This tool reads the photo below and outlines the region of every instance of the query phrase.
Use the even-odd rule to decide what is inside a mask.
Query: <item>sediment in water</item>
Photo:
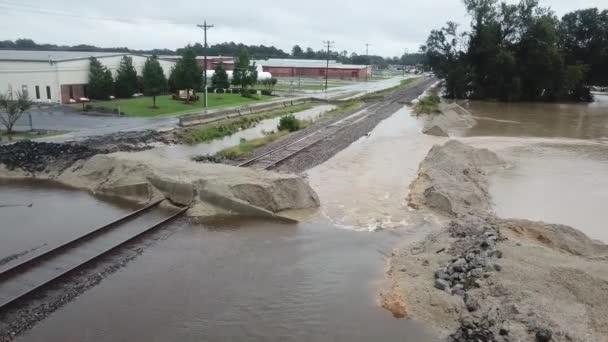
[[[434,233],[418,244],[398,248],[393,252],[388,273],[391,283],[390,290],[383,295],[385,306],[397,314],[426,322],[437,332],[438,340],[459,341],[605,341],[608,329],[608,245],[592,240],[572,227],[521,220],[496,218],[493,214],[486,175],[492,168],[502,165],[502,161],[492,152],[451,141],[442,146],[435,146],[421,164],[418,177],[410,186],[409,205],[450,219],[450,224],[442,231]]]

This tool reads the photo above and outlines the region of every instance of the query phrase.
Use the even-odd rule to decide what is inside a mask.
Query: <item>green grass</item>
[[[440,97],[434,94],[423,97],[418,101],[414,107],[414,111],[417,115],[426,114],[431,114],[440,113],[439,106],[440,101]]]
[[[288,132],[290,131],[284,130],[271,133],[259,138],[250,140],[243,140],[239,145],[225,149],[219,152],[215,156],[216,158],[221,159],[225,158],[228,159],[240,159],[251,155],[256,149],[269,144],[282,137],[290,133]]]
[[[243,129],[249,128],[254,126],[262,120],[270,119],[275,117],[307,110],[313,107],[313,104],[308,103],[285,108],[281,108],[253,115],[251,115],[240,118],[226,120],[218,123],[206,126],[202,128],[186,132],[181,138],[189,144],[193,144],[207,142],[216,139],[231,135]]]
[[[185,102],[177,100],[172,100],[171,95],[157,96],[156,101],[157,108],[152,108],[152,97],[143,97],[128,99],[123,99],[108,101],[97,101],[90,104],[94,107],[106,107],[111,111],[116,108],[120,107],[120,111],[125,113],[126,116],[143,117],[151,117],[165,115],[169,115],[184,114],[203,110],[202,101],[202,94],[198,93],[201,99],[200,101],[187,104]],[[247,105],[266,101],[273,98],[269,96],[256,96],[252,98],[243,97],[239,94],[209,94],[208,101],[208,108],[213,109],[236,106]],[[71,105],[79,109],[83,108],[81,104]]]

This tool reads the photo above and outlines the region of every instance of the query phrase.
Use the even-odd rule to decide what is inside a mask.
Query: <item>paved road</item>
[[[76,140],[88,137],[101,135],[123,131],[154,129],[161,129],[174,127],[178,122],[177,118],[173,117],[142,118],[128,117],[102,116],[92,116],[69,112],[59,107],[43,110],[36,109],[31,111],[31,115],[34,129],[38,129],[70,132],[62,135],[38,139],[44,141],[60,142],[70,140]],[[17,123],[15,128],[18,130],[25,130],[29,129],[29,119],[27,114],[24,114]]]
[[[37,139],[41,141],[60,142],[76,140],[123,131],[131,131],[151,129],[159,130],[170,129],[176,126],[178,119],[170,116],[151,118],[119,117],[109,116],[90,116],[71,112],[60,107],[56,107],[49,109],[41,110],[35,109],[31,111],[31,115],[34,129],[38,129],[70,132],[62,135]],[[325,99],[348,96],[359,96],[399,85],[403,77],[395,77],[387,80],[364,82],[337,88],[330,89],[327,93],[320,91],[313,91],[300,94],[294,98],[312,96]],[[27,114],[22,116],[16,125],[15,130],[29,130],[29,119]]]

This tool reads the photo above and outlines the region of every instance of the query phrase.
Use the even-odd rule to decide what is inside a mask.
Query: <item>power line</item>
[[[328,76],[329,66],[330,50],[333,44],[336,42],[332,41],[327,40],[329,41],[323,41],[324,44],[327,48],[327,61],[325,75],[325,89],[326,93],[328,89]]]
[[[8,1],[0,0],[0,8],[16,11],[45,15],[69,17],[80,19],[104,21],[111,21],[127,23],[135,23],[145,21],[154,23],[181,24],[170,19],[154,18],[146,18],[138,17],[137,20],[133,18],[123,17],[94,16],[80,13],[72,12],[60,11],[48,9],[10,2]]]

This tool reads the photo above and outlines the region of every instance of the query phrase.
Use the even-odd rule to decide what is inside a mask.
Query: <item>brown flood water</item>
[[[16,257],[25,253],[39,253],[73,239],[123,216],[139,208],[123,201],[112,200],[108,198],[96,197],[87,193],[67,188],[50,182],[38,181],[14,181],[0,180],[0,264],[10,265],[8,260],[17,261]]]
[[[338,228],[321,222],[290,225],[255,220],[227,221],[198,226],[183,218],[163,228],[168,234],[135,260],[47,318],[17,340],[24,341],[365,341],[376,339],[418,342],[431,340],[423,328],[414,322],[395,319],[377,304],[377,294],[383,278],[384,253],[402,240],[421,238],[428,229],[423,224],[419,229],[402,232],[359,233]],[[101,221],[112,219],[119,213],[114,206],[84,193],[12,182],[0,185],[0,192],[4,197],[32,201],[40,211],[22,211],[11,214],[12,230],[1,232],[0,241],[18,229],[27,229],[19,236],[41,241],[65,230],[66,222],[72,227],[91,219]]]
[[[490,191],[495,203],[496,213],[502,217],[523,218],[570,225],[582,231],[591,237],[608,243],[608,212],[605,208],[608,201],[608,95],[596,96],[596,102],[591,104],[510,104],[471,102],[467,106],[479,122],[476,126],[463,132],[463,141],[479,147],[485,147],[497,152],[510,163],[510,167],[492,175]]]

